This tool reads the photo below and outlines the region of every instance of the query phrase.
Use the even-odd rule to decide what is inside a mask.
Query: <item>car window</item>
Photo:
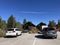
[[[8,29],[8,31],[13,31],[15,29]]]
[[[46,31],[49,29],[47,28],[42,29],[45,31]]]
[[[54,30],[56,29],[52,28],[44,28],[43,30],[45,31]]]
[[[48,30],[56,30],[53,28],[48,28]]]
[[[21,31],[18,29],[16,29],[16,31]]]

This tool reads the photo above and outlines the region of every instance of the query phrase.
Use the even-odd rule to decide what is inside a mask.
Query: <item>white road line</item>
[[[35,45],[36,39],[36,37],[33,42],[33,45]]]

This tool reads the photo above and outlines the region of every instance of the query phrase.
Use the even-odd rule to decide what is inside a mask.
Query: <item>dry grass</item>
[[[4,37],[5,35],[5,31],[4,33],[1,29],[0,32],[0,37]]]
[[[29,33],[32,34],[39,32],[36,30],[30,30]]]

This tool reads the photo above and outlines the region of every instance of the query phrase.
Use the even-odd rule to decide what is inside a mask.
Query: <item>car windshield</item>
[[[16,29],[16,31],[21,31],[18,29]]]
[[[48,28],[45,28],[42,30],[47,31]]]
[[[54,30],[54,28],[48,28],[48,30]]]
[[[8,31],[13,31],[15,29],[8,29]]]
[[[43,30],[45,31],[54,30],[54,28],[44,28]]]

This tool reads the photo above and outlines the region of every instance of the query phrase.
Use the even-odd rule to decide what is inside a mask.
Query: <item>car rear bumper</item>
[[[47,35],[43,35],[46,37],[57,37],[57,34],[45,34]]]
[[[6,36],[16,36],[16,33],[6,33]]]

